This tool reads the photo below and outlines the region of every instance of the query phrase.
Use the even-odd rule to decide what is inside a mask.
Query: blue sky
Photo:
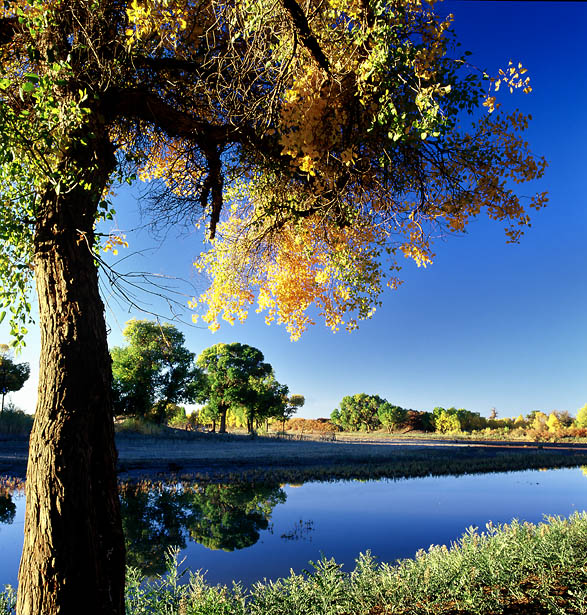
[[[328,416],[343,396],[360,392],[378,394],[401,406],[422,410],[454,405],[487,415],[493,406],[502,417],[537,410],[567,409],[572,413],[587,402],[587,276],[585,166],[587,78],[584,42],[587,38],[587,4],[571,2],[521,2],[445,0],[437,9],[455,14],[455,28],[463,49],[473,51],[472,62],[494,74],[511,59],[528,67],[534,92],[501,97],[505,107],[518,107],[534,117],[526,136],[535,153],[547,156],[550,168],[535,189],[550,191],[549,207],[533,215],[533,224],[518,245],[506,244],[502,226],[485,219],[474,221],[466,235],[437,242],[435,264],[420,270],[407,260],[402,273],[405,281],[398,291],[387,291],[382,308],[356,332],[333,334],[320,323],[308,331],[299,342],[291,343],[283,327],[269,326],[253,312],[245,325],[224,325],[216,335],[200,327],[178,324],[195,354],[214,343],[237,341],[259,347],[274,367],[279,380],[307,398],[300,415],[309,417]],[[203,284],[190,265],[201,249],[201,234],[187,232],[178,238],[172,229],[164,240],[155,240],[145,229],[133,231],[143,224],[138,213],[138,188],[119,191],[115,201],[117,227],[127,231],[131,247],[125,252],[144,251],[127,259],[124,268],[180,277],[202,290]],[[39,346],[37,329],[33,328],[19,360],[31,362],[32,376],[24,390],[11,396],[16,404],[31,412],[34,407]],[[111,345],[122,344],[121,331],[127,319],[146,316],[108,300],[107,318]],[[0,342],[7,341],[7,327],[1,325]],[[522,187],[521,194],[531,194],[531,188]],[[190,316],[186,310],[182,320],[189,324]],[[154,302],[153,309],[163,311],[163,306]]]

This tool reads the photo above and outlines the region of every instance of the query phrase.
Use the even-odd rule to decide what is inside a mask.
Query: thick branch
[[[191,139],[199,145],[205,147],[211,144],[224,144],[239,141],[237,128],[230,126],[222,126],[211,124],[183,111],[178,110],[156,95],[142,90],[125,90],[108,95],[104,101],[104,113],[112,120],[121,117],[128,119],[142,120],[153,124],[172,137]]]
[[[0,45],[4,45],[10,42],[13,38],[15,34],[18,21],[16,18],[12,17],[13,18],[4,18],[0,19]]]
[[[308,21],[303,11],[296,0],[281,0],[285,9],[289,14],[293,22],[294,28],[301,39],[304,45],[310,52],[313,58],[326,73],[330,74],[330,69],[328,61],[321,48],[316,38],[311,31]]]

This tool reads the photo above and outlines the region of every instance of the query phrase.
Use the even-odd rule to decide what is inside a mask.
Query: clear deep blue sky
[[[283,327],[268,326],[253,312],[245,325],[224,326],[215,335],[205,329],[178,325],[186,336],[188,346],[195,354],[214,343],[237,341],[259,347],[276,370],[277,379],[307,398],[300,415],[308,417],[328,416],[344,395],[362,392],[377,394],[405,407],[428,411],[437,405],[462,407],[487,415],[494,406],[502,417],[537,410],[567,409],[574,414],[587,400],[587,249],[585,245],[587,214],[585,190],[587,127],[587,77],[585,43],[587,39],[587,4],[572,2],[523,2],[448,0],[437,7],[456,16],[454,25],[463,49],[473,51],[472,62],[494,74],[511,59],[527,67],[532,80],[533,94],[503,95],[504,107],[518,107],[534,116],[526,136],[535,153],[545,155],[549,161],[548,173],[535,189],[550,191],[550,205],[533,216],[533,224],[518,245],[506,244],[501,225],[482,218],[470,225],[467,235],[436,243],[436,263],[423,270],[406,261],[401,289],[385,294],[383,307],[356,332],[333,334],[320,323],[308,331],[299,342],[291,343]],[[141,226],[137,203],[139,188],[119,192],[114,203],[119,228],[127,231],[132,250],[148,250],[128,260],[124,269],[146,270],[185,278],[201,289],[204,283],[193,274],[191,263],[201,249],[201,234],[188,233],[178,238],[172,229],[164,241],[156,241],[146,230],[130,231]],[[31,362],[32,377],[24,390],[13,395],[14,402],[30,412],[34,409],[39,349],[38,330],[32,329],[20,359]],[[110,345],[122,344],[121,330],[127,319],[146,316],[109,300]],[[7,341],[7,327],[1,325],[0,341]],[[531,194],[531,188],[522,186],[522,194]]]

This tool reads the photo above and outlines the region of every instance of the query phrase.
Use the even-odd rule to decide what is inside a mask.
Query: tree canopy
[[[226,432],[226,413],[231,408],[244,408],[250,417],[254,415],[262,396],[269,397],[269,388],[261,386],[272,374],[271,365],[265,362],[263,353],[259,350],[246,344],[232,343],[230,344],[217,344],[204,350],[197,358],[196,363],[203,373],[202,383],[198,397],[199,401],[207,403],[207,414],[209,418],[220,421],[220,433]]]
[[[159,422],[163,421],[168,404],[194,401],[197,378],[193,354],[184,346],[185,337],[176,327],[168,323],[162,324],[152,321],[133,319],[126,324],[123,334],[128,343],[126,347],[114,347],[111,352],[112,358],[114,405],[114,413],[149,416]]]
[[[380,420],[378,414],[380,408],[386,401],[377,395],[369,395],[362,393],[343,397],[340,403],[340,408],[335,410],[331,415],[331,420],[345,430],[370,431],[379,428]]]

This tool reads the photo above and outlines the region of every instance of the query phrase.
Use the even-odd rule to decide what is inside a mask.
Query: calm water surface
[[[456,540],[471,525],[483,528],[490,520],[493,524],[508,522],[513,518],[534,522],[541,521],[544,515],[570,515],[574,510],[587,510],[587,477],[580,468],[447,477],[431,477],[400,480],[313,482],[301,485],[229,486],[144,487],[123,489],[122,502],[129,560],[149,575],[163,570],[165,549],[179,544],[186,568],[207,570],[207,580],[212,583],[229,583],[236,578],[247,584],[265,578],[272,579],[309,568],[308,562],[318,560],[322,554],[344,564],[344,569],[352,570],[357,553],[369,550],[382,562],[412,556],[419,549]],[[15,584],[23,533],[24,497],[16,493],[11,496],[16,509],[0,501],[0,585]]]

